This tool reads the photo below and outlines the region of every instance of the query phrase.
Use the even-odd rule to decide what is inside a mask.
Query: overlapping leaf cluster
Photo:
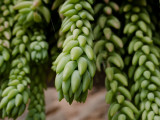
[[[88,90],[91,90],[93,86],[93,80],[96,70],[105,72],[106,77],[104,81],[107,90],[106,97],[106,101],[110,106],[107,114],[108,120],[160,120],[160,70],[160,65],[159,61],[160,57],[160,24],[159,1],[145,0],[125,0],[121,1],[115,0],[56,0],[52,1],[48,0],[1,0],[0,3],[0,87],[0,118],[4,119],[6,117],[15,119],[22,114],[28,105],[28,112],[26,120],[45,120],[45,103],[44,96],[45,80],[49,77],[54,77],[50,73],[47,67],[51,67],[56,72],[55,83],[55,87],[58,93],[58,98],[60,102],[64,97],[70,105],[75,99],[78,102],[85,102],[88,94]]]
[[[31,72],[32,72],[31,77],[32,80],[35,80],[31,83],[30,88],[31,92],[32,90],[30,97],[31,95],[30,103],[28,109],[29,111],[27,115],[26,120],[45,120],[45,108],[44,93],[45,81],[46,77],[44,73],[43,69],[40,69],[42,68],[38,66],[34,66],[34,67]]]
[[[124,41],[119,37],[118,30],[120,30],[121,24],[117,16],[116,16],[119,10],[119,8],[118,4],[112,1],[106,1],[104,2],[106,3],[102,2],[96,4],[94,10],[97,15],[96,17],[97,19],[93,28],[95,37],[94,38],[98,41],[95,44],[94,48],[94,52],[97,56],[96,61],[97,68],[98,70],[105,69],[106,76],[105,83],[107,90],[108,90],[106,96],[106,102],[111,105],[110,106],[108,112],[108,120],[115,119],[121,120],[124,119],[131,120],[135,118],[139,113],[137,108],[131,102],[132,98],[130,92],[127,87],[128,87],[128,84],[129,80],[127,76],[124,71],[124,62],[122,58],[124,51],[123,47],[124,45]]]
[[[160,92],[158,88],[160,84],[160,76],[159,64],[160,50],[155,44],[153,39],[153,32],[155,28],[155,27],[151,20],[147,7],[147,1],[143,0],[139,0],[141,1],[136,1],[130,2],[125,4],[123,8],[123,12],[125,16],[125,26],[123,32],[126,36],[128,40],[128,53],[131,60],[129,64],[128,76],[134,83],[131,88],[131,93],[134,98],[134,104],[137,106],[141,113],[141,116],[138,118],[143,120],[148,119],[148,120],[155,119],[160,119],[159,116],[159,103],[160,99],[159,98]]]
[[[50,13],[48,9],[43,4],[41,0],[23,1],[14,0],[12,3],[10,0],[5,0],[5,1],[1,3],[6,14],[3,18],[7,19],[3,21],[6,28],[2,37],[4,39],[2,43],[3,46],[7,45],[4,41],[8,38],[10,44],[11,54],[11,62],[9,76],[7,76],[7,80],[3,81],[2,86],[6,86],[1,88],[1,92],[0,111],[1,118],[9,117],[13,118],[17,118],[19,116],[23,113],[30,98],[31,98],[30,89],[32,90],[33,88],[28,86],[31,84],[31,86],[34,85],[35,81],[30,79],[31,67],[31,62],[35,63],[34,64],[38,63],[38,64],[43,62],[47,59],[48,55],[48,43],[46,42],[46,38],[45,33],[44,31],[46,27],[42,25],[41,26],[42,21],[47,25],[50,21]],[[42,97],[42,107],[44,107],[44,97]],[[41,86],[41,92],[43,95],[43,86]],[[4,57],[8,59],[7,56],[7,52]],[[7,30],[7,24],[10,25]],[[9,22],[8,24],[6,20],[10,21],[10,24]],[[45,119],[45,116],[43,115],[43,119]],[[33,104],[32,101],[31,99],[31,104]],[[44,110],[42,111],[44,115]],[[39,92],[38,90],[37,93]]]
[[[12,2],[8,0],[3,0],[5,1],[0,1],[0,73],[1,75],[4,71],[6,72],[7,67],[10,67],[7,64],[9,63],[10,57],[10,45],[11,35],[12,33],[11,28],[13,27],[14,21],[14,17],[13,19],[14,13],[13,6]]]
[[[85,0],[67,0],[61,7],[60,12],[64,17],[61,27],[61,31],[63,35],[64,33],[65,40],[63,43],[63,48],[62,52],[57,58],[55,62],[53,62],[53,69],[55,69],[57,74],[55,80],[55,85],[58,92],[59,101],[63,99],[61,98],[65,98],[69,103],[72,103],[73,99],[74,99],[79,102],[85,102],[88,93],[88,89],[91,89],[93,84],[93,78],[96,70],[94,62],[94,55],[92,47],[93,45],[93,37],[92,30],[90,22],[94,20],[93,16],[94,12],[90,4],[94,4],[92,0],[83,1]]]

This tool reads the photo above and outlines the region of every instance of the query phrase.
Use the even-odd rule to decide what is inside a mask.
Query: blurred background
[[[72,104],[73,105],[69,105],[63,98],[63,100],[59,102],[57,97],[58,95],[55,88],[54,87],[54,79],[48,82],[49,89],[48,87],[45,91],[46,113],[46,120],[107,120],[107,114],[108,106],[105,101],[105,97],[106,91],[104,82],[105,74],[102,72],[97,72],[94,78],[94,86],[92,90],[90,91],[89,92],[87,99],[85,103],[78,103],[74,101]],[[27,114],[27,110],[19,119],[17,120],[24,120]]]
[[[60,103],[57,99],[57,93],[55,89],[55,88],[50,87],[52,88],[48,88],[45,92],[46,108],[46,120],[107,120],[107,110],[108,106],[105,101],[105,95],[106,91],[105,88],[99,88],[95,87],[90,91],[86,101],[85,103],[81,103],[73,102],[72,105],[70,105],[63,99]],[[17,120],[24,120],[26,115],[27,111]]]

